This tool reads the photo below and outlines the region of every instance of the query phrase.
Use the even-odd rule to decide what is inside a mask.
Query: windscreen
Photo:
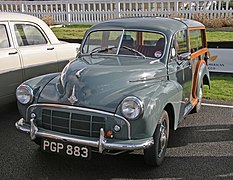
[[[136,56],[140,56],[148,58],[158,59],[162,57],[164,52],[165,43],[165,39],[164,35],[156,32],[131,31],[121,30],[122,31],[114,30],[109,31],[95,31],[90,33],[85,42],[83,46],[82,53],[85,54],[92,54],[90,55],[98,54],[113,55]]]

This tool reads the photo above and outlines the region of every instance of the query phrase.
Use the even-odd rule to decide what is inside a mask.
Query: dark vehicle
[[[16,123],[17,129],[30,134],[31,139],[41,146],[41,150],[55,153],[59,153],[88,159],[93,151],[105,154],[117,154],[128,151],[144,149],[145,162],[150,165],[157,166],[161,164],[165,156],[170,129],[177,129],[179,123],[191,112],[196,112],[200,110],[203,91],[203,85],[209,85],[209,75],[207,66],[208,54],[204,24],[192,20],[163,18],[127,18],[125,19],[118,19],[100,23],[90,28],[86,33],[82,42],[80,52],[76,60],[72,61],[63,69],[62,73],[44,75],[27,81],[19,86],[16,93],[19,110],[23,118]]]

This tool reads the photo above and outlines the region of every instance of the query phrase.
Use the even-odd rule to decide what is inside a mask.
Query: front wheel
[[[161,117],[155,131],[153,136],[154,140],[154,145],[153,145],[149,148],[144,150],[144,159],[146,164],[153,166],[157,166],[161,165],[164,159],[168,142],[169,134],[169,117],[167,111],[163,110]]]

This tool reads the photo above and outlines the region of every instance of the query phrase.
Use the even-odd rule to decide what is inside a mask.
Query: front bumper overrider
[[[154,144],[154,142],[153,137],[145,138],[146,139],[130,140],[120,140],[106,139],[104,135],[105,134],[103,128],[100,129],[100,134],[99,138],[90,138],[72,135],[58,133],[50,130],[38,129],[38,128],[35,123],[34,124],[35,119],[30,119],[30,124],[25,123],[25,120],[22,118],[16,122],[15,125],[17,129],[25,133],[31,134],[30,135],[31,139],[33,140],[37,138],[48,138],[67,142],[91,147],[96,148],[98,148],[99,153],[103,153],[105,149],[106,150],[114,150],[125,151],[136,150],[145,149],[149,147]]]

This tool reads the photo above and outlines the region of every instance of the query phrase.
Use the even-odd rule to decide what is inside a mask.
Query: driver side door
[[[175,34],[173,38],[171,47],[170,52],[170,56],[168,64],[168,70],[169,80],[173,80],[177,82],[179,85],[182,92],[182,98],[180,110],[180,118],[178,119],[183,119],[184,115],[185,116],[191,111],[192,107],[191,101],[192,97],[192,79],[193,75],[192,68],[191,54],[189,52],[188,47],[187,32],[188,31],[184,30]]]

